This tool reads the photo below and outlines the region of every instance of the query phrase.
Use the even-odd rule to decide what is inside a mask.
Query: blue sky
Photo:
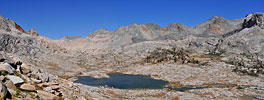
[[[250,13],[257,12],[264,12],[264,0],[1,0],[0,5],[0,14],[5,17],[14,20],[21,26],[26,30],[33,28],[41,35],[54,39],[61,38],[64,36],[80,36],[84,37],[90,33],[100,28],[103,28],[109,30],[114,30],[119,27],[128,25],[136,23],[137,24],[145,24],[150,23],[157,24],[163,27],[167,26],[174,23],[181,23],[190,26],[194,26],[201,23],[214,16],[222,16],[227,19],[235,19],[245,17],[245,15]]]

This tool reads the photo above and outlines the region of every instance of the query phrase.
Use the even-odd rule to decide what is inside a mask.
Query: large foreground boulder
[[[36,90],[35,86],[28,84],[22,84],[20,87],[20,89],[28,91],[35,91]]]
[[[48,92],[43,91],[41,90],[37,90],[38,96],[41,98],[39,99],[48,100],[59,100],[59,97],[55,95]]]
[[[11,80],[14,84],[17,84],[24,83],[24,80],[17,76],[11,75],[7,75],[7,78]]]
[[[5,83],[8,89],[13,89],[13,90],[17,89],[17,88],[14,83],[10,80],[6,80],[6,82]]]
[[[15,70],[10,64],[6,63],[1,63],[0,66],[0,72],[7,72],[9,74],[13,74]]]

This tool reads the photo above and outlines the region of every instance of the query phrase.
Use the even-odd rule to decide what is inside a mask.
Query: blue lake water
[[[110,78],[95,78],[88,76],[80,76],[77,78],[79,79],[74,82],[79,83],[91,86],[106,86],[121,89],[162,89],[169,83],[166,81],[154,79],[148,76],[142,75],[132,75],[128,74],[112,73],[113,74],[108,74]]]
[[[142,75],[120,74],[122,73],[111,73],[113,74],[108,74],[110,78],[95,78],[88,76],[82,76],[76,77],[79,79],[74,82],[76,83],[80,83],[85,85],[94,86],[106,86],[121,89],[160,89],[167,88],[170,90],[178,91],[182,92],[195,89],[214,88],[220,88],[235,87],[231,85],[217,86],[210,87],[210,86],[192,87],[165,87],[169,82],[161,80],[154,79],[148,76]]]

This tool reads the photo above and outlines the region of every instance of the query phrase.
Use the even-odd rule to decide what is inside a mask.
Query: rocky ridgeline
[[[33,99],[53,100],[57,100],[63,95],[60,91],[60,87],[59,83],[56,82],[57,78],[50,75],[50,74],[43,72],[42,71],[38,69],[36,70],[32,68],[33,67],[25,63],[17,58],[3,52],[1,52],[0,71],[1,74],[0,79],[0,91],[1,89],[0,96],[1,98],[16,99],[28,99],[26,100]]]

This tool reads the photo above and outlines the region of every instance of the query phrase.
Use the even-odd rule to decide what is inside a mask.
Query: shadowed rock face
[[[22,28],[22,27],[17,24],[15,24],[16,29],[20,31],[21,32],[25,32]]]

